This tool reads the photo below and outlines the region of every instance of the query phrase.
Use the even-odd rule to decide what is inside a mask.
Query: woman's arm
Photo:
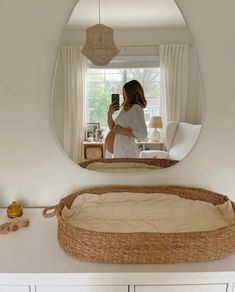
[[[109,129],[112,131],[115,125],[114,121],[113,120],[112,116],[114,112],[115,111],[119,109],[119,106],[117,104],[113,103],[109,106],[108,115],[108,119],[107,121]]]
[[[132,131],[133,130],[129,128],[125,128],[119,125],[115,125],[112,130],[115,134],[119,134],[124,135],[131,137],[135,137]]]
[[[147,135],[147,131],[146,124],[145,122],[143,109],[139,106],[135,106],[131,111],[130,109],[130,128],[126,128],[119,125],[114,125],[112,129],[112,130],[115,134],[119,134],[129,136],[127,137],[132,137],[143,140],[146,139]]]
[[[111,131],[112,131],[115,124],[113,120],[112,115],[109,115],[108,113],[108,119],[107,123],[108,121],[108,126]]]

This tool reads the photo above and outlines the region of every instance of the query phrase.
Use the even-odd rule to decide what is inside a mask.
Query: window
[[[132,61],[121,60],[119,59],[112,62],[106,67],[96,67],[92,64],[88,64],[86,80],[86,122],[92,123],[96,122],[100,123],[101,127],[105,129],[107,128],[107,111],[111,101],[111,93],[120,93],[121,101],[122,103],[122,88],[125,83],[133,79],[139,80],[144,89],[145,95],[147,102],[147,106],[144,111],[145,113],[145,118],[147,125],[152,115],[160,115],[160,71],[159,64],[156,60],[152,62],[148,60],[147,61],[143,60]],[[129,56],[127,60],[131,60]]]

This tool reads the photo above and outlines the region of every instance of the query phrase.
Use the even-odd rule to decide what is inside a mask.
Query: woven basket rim
[[[163,158],[98,158],[100,159],[95,159],[89,160],[79,163],[79,166],[85,168],[90,165],[94,163],[100,162],[103,163],[119,163],[123,162],[127,163],[128,162],[141,163],[149,165],[153,165],[158,166],[162,168],[166,168],[170,167],[179,162],[178,160],[169,159]]]
[[[230,199],[225,195],[197,187],[192,187],[172,185],[146,186],[115,185],[108,186],[101,186],[89,188],[82,189],[67,196],[61,199],[56,209],[56,215],[59,223],[69,227],[75,232],[85,232],[91,235],[101,235],[104,237],[120,237],[124,238],[132,236],[137,236],[141,238],[146,236],[153,237],[157,237],[159,236],[168,238],[183,237],[193,237],[213,235],[214,236],[217,234],[227,231],[235,226],[235,223],[227,225],[223,227],[211,230],[205,231],[178,232],[112,232],[96,231],[82,228],[74,226],[68,222],[61,216],[61,212],[65,205],[65,200],[69,198],[74,197],[73,202],[76,197],[82,194],[97,191],[109,190],[111,189],[115,192],[124,192],[124,188],[128,193],[128,189],[131,189],[138,193],[144,193],[144,191],[137,191],[142,189],[147,190],[152,190],[156,189],[166,188],[170,190],[177,190],[205,192],[207,194],[218,196],[222,200],[226,201]],[[230,200],[232,204],[235,214],[235,203]],[[101,192],[100,194],[107,193],[110,191],[105,192]],[[175,194],[168,193],[168,195],[173,195]],[[148,193],[157,193],[157,191],[153,192]],[[200,201],[206,201],[205,199]]]

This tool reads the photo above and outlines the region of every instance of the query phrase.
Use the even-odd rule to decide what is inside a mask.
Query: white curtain
[[[86,67],[85,58],[81,54],[80,46],[73,45],[69,46],[64,46],[62,49],[62,55],[64,75],[65,98],[65,102],[64,107],[65,107],[64,118],[64,150],[74,162],[78,163],[80,161],[82,150],[82,142],[84,139],[84,107],[85,85],[85,65]]]
[[[188,89],[188,76],[189,54],[189,44],[175,44],[171,45],[160,45],[160,62],[161,84],[161,111],[164,129],[168,122],[173,120],[178,121],[185,121],[186,109],[186,105]]]

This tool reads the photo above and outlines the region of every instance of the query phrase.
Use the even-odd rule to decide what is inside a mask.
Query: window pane
[[[125,82],[135,79],[139,81],[143,86],[147,102],[147,106],[144,111],[145,113],[145,118],[147,123],[149,122],[152,115],[160,115],[160,68],[130,68],[126,69],[114,68],[87,68],[87,79],[86,114],[86,122],[99,122],[102,128],[107,128],[107,113],[108,107],[111,101],[111,93],[120,93],[122,96],[122,88]]]
[[[86,122],[99,122],[102,128],[107,128],[107,113],[108,107],[111,101],[111,93],[117,93],[121,92],[122,88],[123,80],[123,69],[88,69],[87,74],[87,96],[86,103],[87,107],[86,114]]]

